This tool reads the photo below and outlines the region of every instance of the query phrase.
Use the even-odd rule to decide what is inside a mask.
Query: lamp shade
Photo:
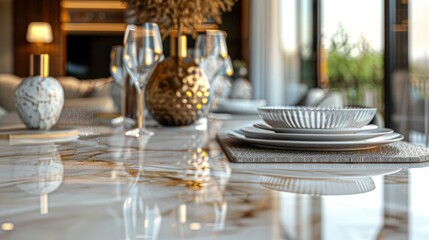
[[[45,22],[31,22],[28,26],[26,38],[27,41],[31,43],[50,43],[53,41],[52,30],[51,26],[49,23]]]

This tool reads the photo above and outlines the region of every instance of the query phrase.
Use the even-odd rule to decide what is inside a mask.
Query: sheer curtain
[[[250,54],[250,77],[254,86],[254,96],[258,99],[266,99],[270,105],[288,105],[296,103],[305,91],[305,86],[299,83],[299,42],[297,25],[297,6],[298,2],[295,0],[290,1],[274,0],[265,1],[261,0],[250,0],[249,38]]]

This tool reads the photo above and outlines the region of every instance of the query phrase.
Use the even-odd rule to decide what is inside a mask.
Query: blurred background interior
[[[220,26],[211,21],[202,25],[200,31],[216,28],[226,31],[228,48],[234,67],[234,75],[230,77],[231,82],[250,82],[252,87],[250,98],[267,100],[269,105],[376,106],[380,112],[378,119],[379,123],[400,132],[413,142],[422,142],[429,133],[429,23],[425,15],[429,10],[429,0],[237,0],[231,12],[223,14],[223,22]],[[0,112],[14,111],[13,90],[22,78],[29,75],[29,55],[41,51],[50,54],[50,74],[60,80],[64,88],[68,104],[83,104],[111,95],[108,84],[109,72],[109,56],[112,46],[122,44],[126,23],[132,23],[133,19],[127,18],[127,6],[123,1],[107,0],[0,0]],[[43,44],[31,43],[26,37],[28,25],[32,22],[49,22],[52,28],[53,42]],[[192,48],[195,40],[189,37],[188,45]],[[107,111],[112,110],[105,104],[99,104]],[[168,55],[168,39],[164,44]],[[235,97],[233,91],[229,97]]]

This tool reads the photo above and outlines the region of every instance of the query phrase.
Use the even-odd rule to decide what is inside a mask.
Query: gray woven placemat
[[[402,141],[382,146],[375,149],[360,151],[336,152],[318,152],[296,151],[272,149],[258,148],[230,138],[224,134],[218,134],[217,139],[222,148],[231,162],[240,163],[417,163],[429,161],[429,148],[419,146]]]

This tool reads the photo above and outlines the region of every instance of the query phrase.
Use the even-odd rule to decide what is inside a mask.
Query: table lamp
[[[36,45],[37,49],[37,54],[41,54],[44,49],[42,49],[43,45],[43,44],[50,43],[53,41],[52,29],[50,24],[46,22],[31,22],[28,26],[26,38],[27,41]]]

